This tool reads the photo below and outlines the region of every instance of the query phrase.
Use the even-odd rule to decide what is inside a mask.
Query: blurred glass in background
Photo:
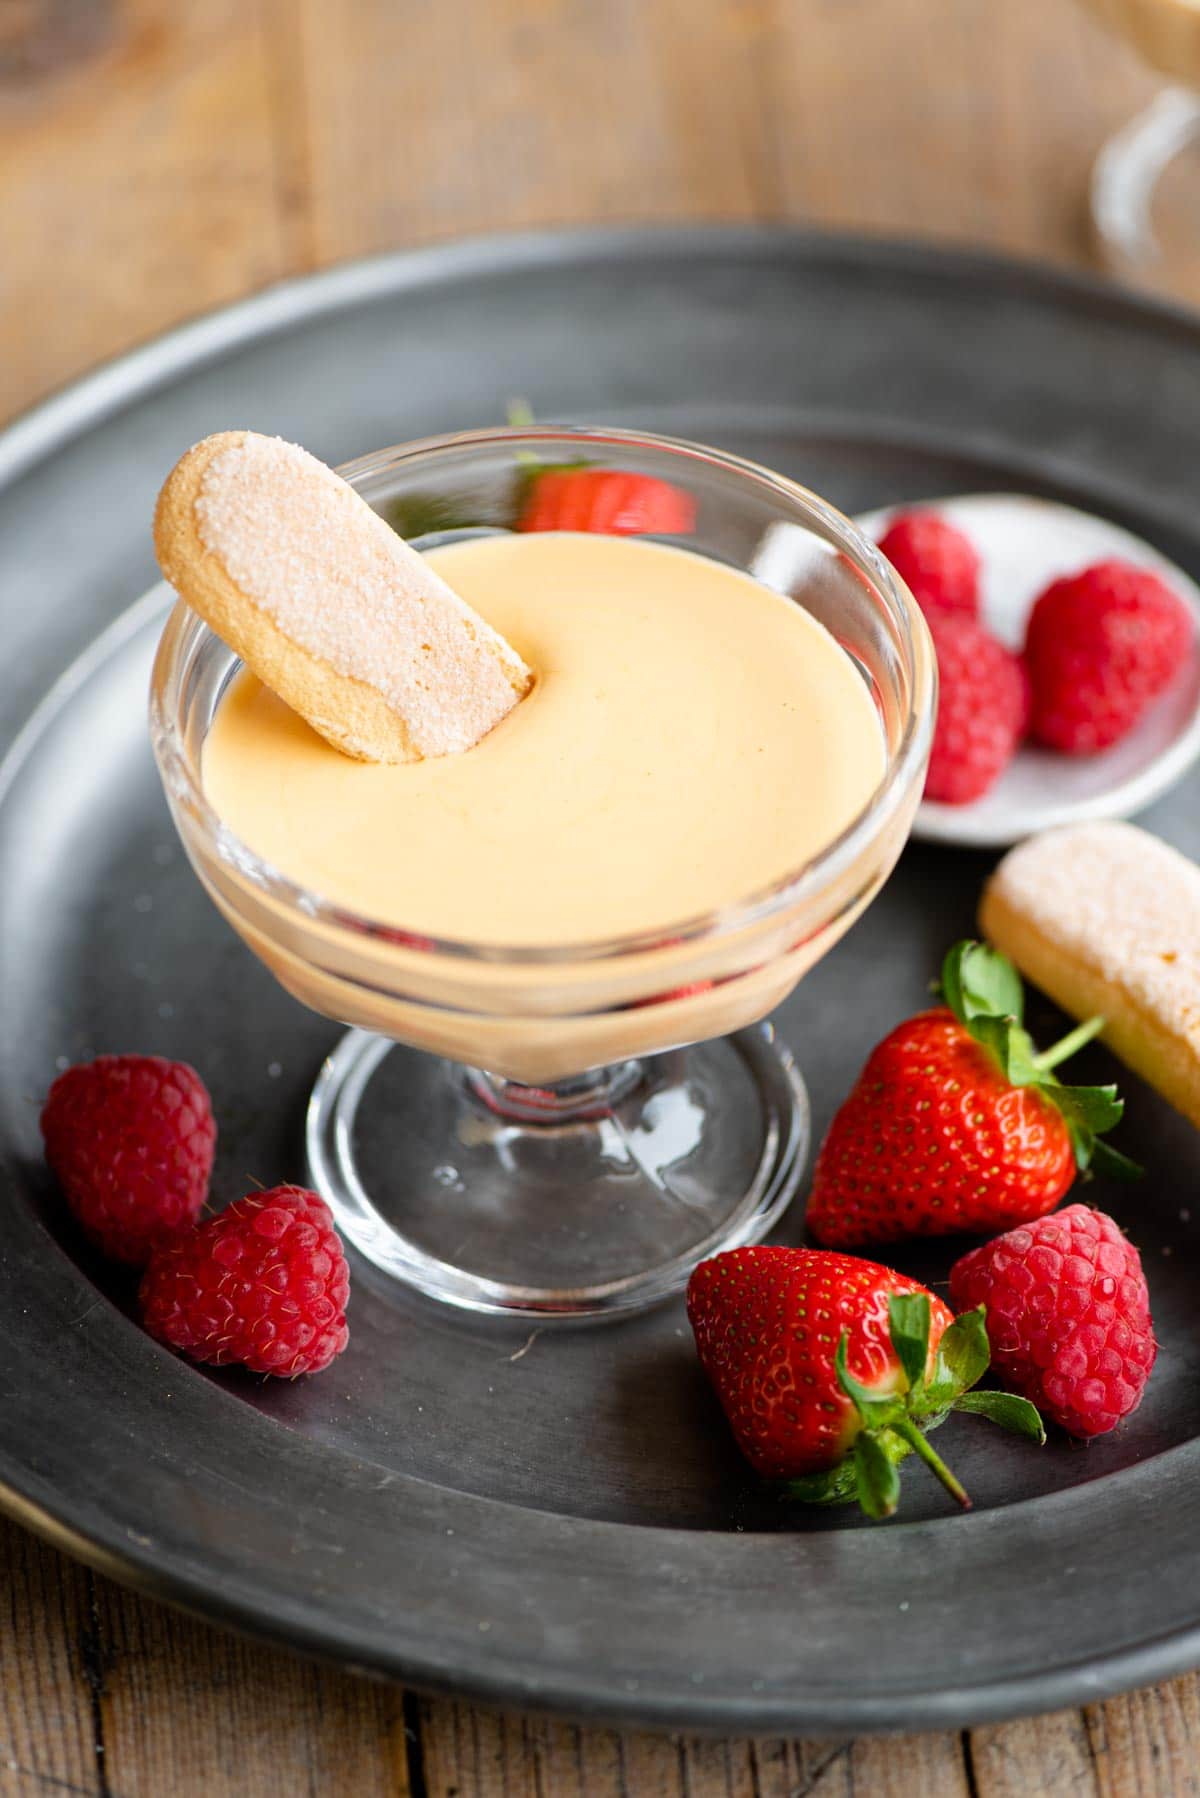
[[[1172,80],[1150,104],[1107,142],[1096,160],[1091,189],[1092,216],[1101,249],[1110,268],[1125,277],[1194,298],[1200,284],[1200,0],[1082,0],[1086,8],[1125,38],[1151,66]]]

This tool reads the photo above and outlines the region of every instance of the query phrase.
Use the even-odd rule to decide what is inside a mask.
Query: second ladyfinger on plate
[[[1136,826],[1117,821],[1071,825],[1032,837],[1006,854],[985,889],[980,915],[982,932],[1067,1012],[1081,1019],[1099,1014],[1107,1020],[1103,1037],[1116,1054],[1200,1128],[1200,869],[1183,854]]]

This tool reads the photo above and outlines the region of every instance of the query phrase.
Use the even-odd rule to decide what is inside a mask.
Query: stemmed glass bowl
[[[264,862],[215,815],[203,783],[203,742],[239,660],[182,602],[167,621],[150,693],[152,740],[172,816],[198,877],[229,923],[293,996],[349,1028],[318,1072],[305,1130],[310,1179],[329,1202],[341,1231],[378,1269],[431,1298],[475,1311],[544,1319],[616,1316],[675,1293],[702,1256],[761,1238],[779,1218],[802,1178],[809,1147],[807,1100],[799,1071],[764,1019],[872,900],[900,854],[920,796],[932,729],[936,679],[932,647],[918,607],[871,543],[834,509],[793,481],[713,449],[632,432],[528,428],[484,431],[418,442],[362,457],[339,472],[420,547],[511,527],[521,491],[538,465],[577,462],[655,476],[690,496],[696,522],[671,542],[762,578],[826,624],[855,662],[875,701],[886,749],[885,775],[865,808],[823,852],[738,904],[651,934],[543,947],[433,939],[405,932],[402,921],[359,917]]]

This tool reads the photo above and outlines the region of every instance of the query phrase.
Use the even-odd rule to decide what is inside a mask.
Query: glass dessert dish
[[[1149,65],[1181,85],[1164,88],[1145,109],[1114,134],[1102,148],[1094,165],[1091,188],[1091,215],[1100,247],[1112,271],[1135,280],[1150,278],[1193,300],[1199,263],[1194,225],[1196,176],[1195,153],[1200,144],[1200,0],[1082,0],[1086,8],[1129,42]],[[1170,166],[1190,151],[1191,159],[1178,200],[1156,219],[1163,198],[1174,199],[1163,186]]]
[[[151,691],[151,736],[172,816],[198,877],[227,920],[288,991],[314,1010],[351,1027],[320,1069],[308,1110],[309,1173],[345,1235],[375,1266],[432,1298],[480,1312],[544,1319],[629,1313],[679,1291],[700,1257],[763,1237],[780,1216],[801,1181],[810,1142],[805,1087],[790,1055],[762,1021],[868,905],[900,855],[920,796],[932,729],[936,670],[920,611],[872,545],[847,519],[792,481],[714,450],[629,432],[527,428],[481,432],[415,443],[361,458],[339,471],[419,549],[508,528],[531,466],[581,462],[659,478],[689,497],[696,521],[670,543],[757,576],[818,618],[851,656],[874,700],[885,744],[885,773],[866,806],[823,851],[736,905],[648,933],[548,947],[434,939],[352,912],[269,867],[216,816],[202,783],[204,739],[241,663],[184,604],[173,611],[158,651]]]

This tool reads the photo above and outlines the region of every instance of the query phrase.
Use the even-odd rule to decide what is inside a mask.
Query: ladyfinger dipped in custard
[[[1099,1014],[1107,1020],[1103,1036],[1118,1056],[1200,1127],[1200,867],[1146,831],[1122,822],[1077,824],[1046,832],[1015,847],[1001,862],[985,889],[979,917],[982,932],[1064,1010],[1080,1019]]]
[[[408,762],[468,749],[490,731],[528,691],[533,677],[515,649],[462,601],[346,482],[305,450],[279,439],[238,430],[211,436],[189,450],[171,473],[159,496],[154,529],[157,556],[167,580],[268,686],[339,750],[362,761]]]

